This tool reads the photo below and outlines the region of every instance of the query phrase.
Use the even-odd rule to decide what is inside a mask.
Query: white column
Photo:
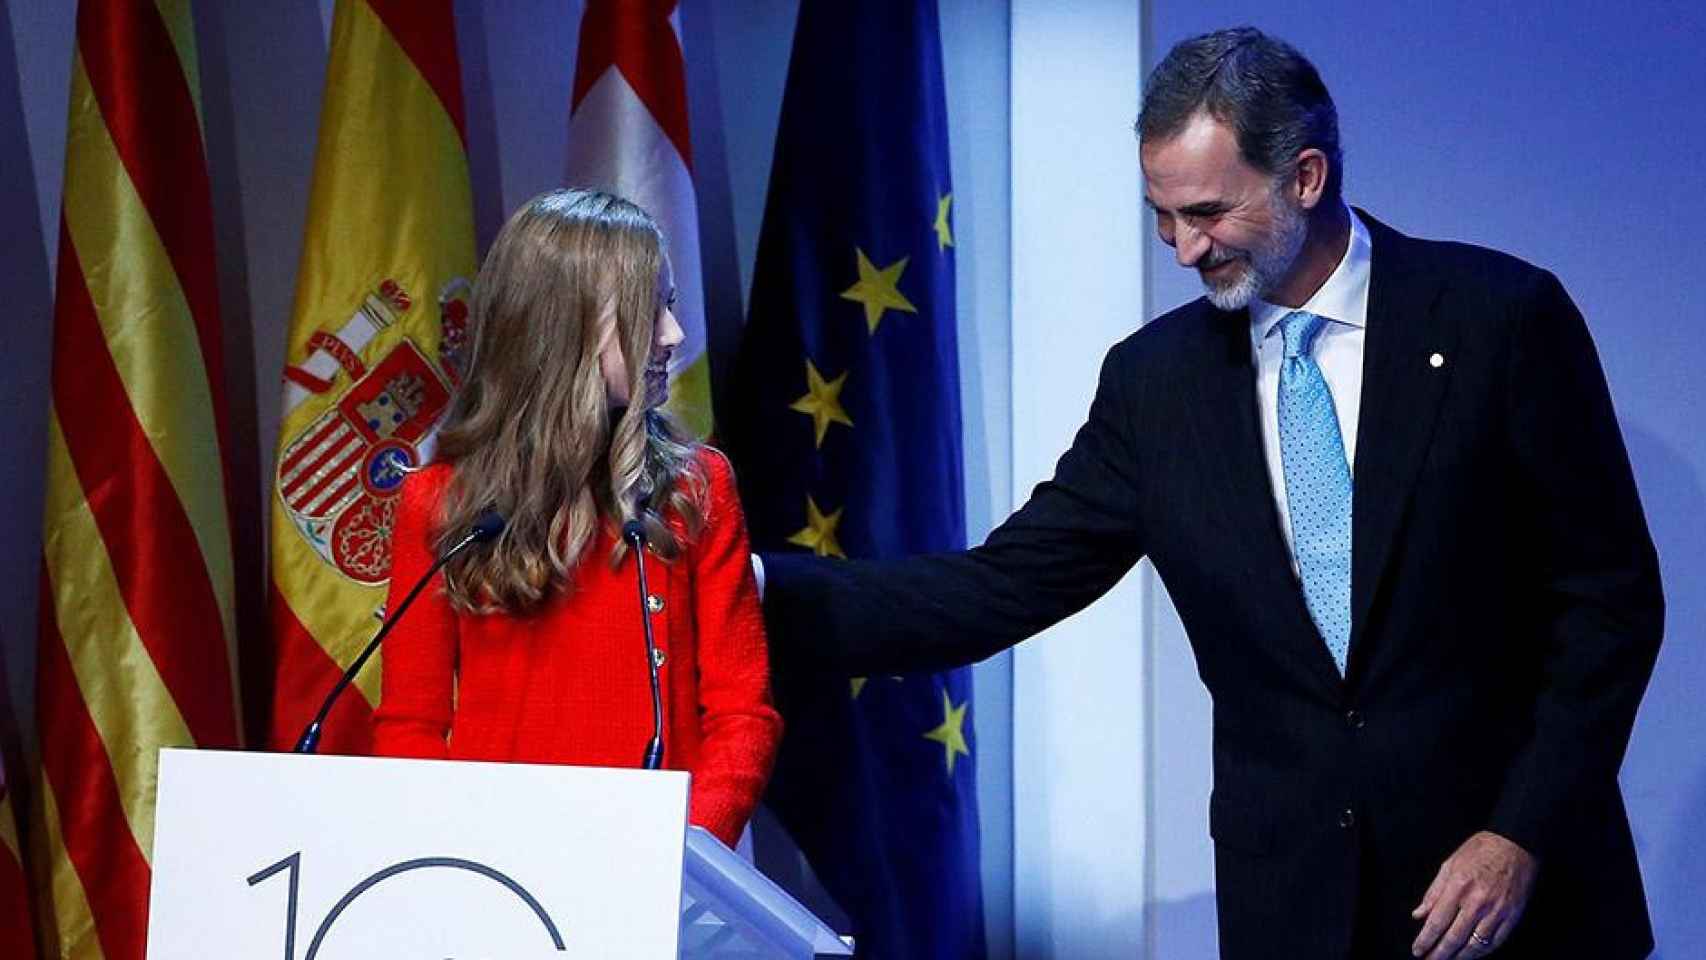
[[[1141,6],[1128,0],[1088,0],[1065,7],[1049,0],[1013,0],[1011,51],[1013,462],[1016,499],[1048,475],[1085,417],[1105,350],[1138,327],[1143,314],[1143,255],[1140,181],[1133,130],[1141,81]],[[1146,742],[1141,593],[1135,573],[1096,605],[1017,649],[1014,660],[1015,910],[1017,956],[1085,959],[1142,956],[1145,931],[1144,746]]]

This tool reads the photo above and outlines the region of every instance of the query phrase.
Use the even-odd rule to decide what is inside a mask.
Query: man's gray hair
[[[1341,195],[1343,169],[1336,108],[1314,65],[1295,48],[1252,27],[1238,27],[1193,37],[1177,44],[1148,76],[1136,130],[1142,143],[1159,143],[1179,134],[1195,114],[1202,111],[1233,128],[1244,162],[1272,176],[1288,177],[1295,173],[1299,152],[1309,148],[1321,149],[1330,163],[1323,199],[1335,202]]]

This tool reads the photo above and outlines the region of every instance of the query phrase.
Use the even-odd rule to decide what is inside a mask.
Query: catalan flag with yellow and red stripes
[[[304,247],[287,350],[283,402],[272,495],[272,616],[276,653],[272,745],[287,749],[314,714],[320,701],[379,625],[390,569],[390,529],[403,472],[426,459],[434,426],[447,406],[465,350],[469,287],[476,267],[461,80],[450,0],[337,0]],[[378,700],[380,662],[375,659],[325,722],[323,750],[360,754],[369,748],[371,713]]]
[[[224,441],[226,408],[211,206],[190,0],[83,0],[77,13],[55,301],[37,669],[37,723],[43,777],[31,829],[43,877],[38,884],[45,952],[58,957],[140,958],[144,954],[158,748],[170,746],[236,746],[239,741],[231,539]]]

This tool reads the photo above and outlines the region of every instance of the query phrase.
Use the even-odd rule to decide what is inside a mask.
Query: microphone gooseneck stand
[[[495,539],[507,523],[506,519],[494,510],[487,510],[478,517],[466,535],[436,560],[427,573],[420,578],[396,609],[389,616],[359,655],[343,673],[322,703],[313,719],[304,730],[293,749],[293,753],[308,754],[316,753],[321,738],[322,728],[331,708],[355,678],[386,636],[400,620],[419,594],[444,565],[469,546]]]
[[[653,735],[646,748],[642,763],[643,769],[654,770],[661,768],[664,747],[658,658],[650,612],[645,559],[647,539],[643,523],[638,519],[628,521],[623,525],[622,534],[634,553],[636,564],[639,606],[643,627],[653,715]]]

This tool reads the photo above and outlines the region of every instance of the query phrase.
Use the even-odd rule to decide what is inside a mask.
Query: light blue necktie
[[[1325,322],[1324,318],[1298,310],[1287,315],[1281,323],[1285,351],[1279,378],[1277,411],[1284,479],[1294,547],[1307,607],[1342,676],[1346,669],[1351,623],[1352,479],[1330,389],[1310,349]]]

